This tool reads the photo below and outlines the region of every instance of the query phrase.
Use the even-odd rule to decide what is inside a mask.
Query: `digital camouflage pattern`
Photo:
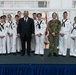
[[[61,22],[57,19],[55,20],[51,20],[48,22],[48,26],[49,36],[48,35],[49,43],[49,52],[53,54],[53,53],[57,53],[57,43],[58,39],[61,26]],[[56,34],[56,36],[53,36],[52,33],[55,32]]]

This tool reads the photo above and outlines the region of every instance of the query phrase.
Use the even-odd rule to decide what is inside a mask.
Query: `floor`
[[[47,56],[49,51],[45,49],[45,54],[42,58],[40,55],[36,55],[36,56],[32,53],[31,52],[31,56],[27,56],[25,53],[25,56],[21,56],[20,54],[14,55],[13,54],[7,55],[0,55],[0,64],[76,64],[76,57],[70,57],[69,55],[69,51],[68,49],[68,53],[66,57],[60,56],[57,57],[53,56],[49,57]]]

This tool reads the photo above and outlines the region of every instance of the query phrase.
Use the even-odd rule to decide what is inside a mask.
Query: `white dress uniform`
[[[17,35],[17,30],[18,23],[16,22],[14,23],[16,27],[16,36],[17,36],[16,39],[16,48],[17,52],[20,52],[21,48],[21,41],[19,37]]]
[[[35,33],[36,45],[35,54],[44,54],[44,41],[46,28],[46,24],[44,20],[40,20],[42,21],[37,21],[37,23],[35,27]],[[40,37],[36,35],[40,33],[42,35]]]
[[[70,52],[70,56],[76,56],[76,24],[74,23],[71,27],[71,36],[70,34],[71,38],[71,45]],[[72,39],[73,36],[74,39]]]
[[[16,51],[16,36],[17,38],[16,33],[17,35],[16,29],[16,25],[11,21],[8,22],[9,26],[7,34],[7,53],[15,53]],[[14,34],[13,35],[12,37],[9,37],[8,33],[10,34]]]
[[[4,38],[0,38],[0,54],[6,54],[6,38],[8,27],[7,23],[1,23],[0,26],[0,36],[4,36]]]
[[[64,34],[63,38],[60,34],[59,39],[59,55],[61,55],[66,56],[67,52],[67,48],[68,36],[70,32],[70,28],[71,24],[70,26],[70,20],[66,19],[64,19],[63,21],[62,19],[62,24],[61,28],[60,33],[63,33]]]
[[[31,44],[31,51],[34,51],[35,49],[36,44],[35,37],[36,36],[32,37]],[[37,20],[34,20],[34,28],[36,26],[37,22]]]

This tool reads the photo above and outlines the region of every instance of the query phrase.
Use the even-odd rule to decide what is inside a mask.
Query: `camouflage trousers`
[[[57,46],[58,36],[54,36],[50,35],[52,36],[49,35],[49,53],[53,53],[51,54],[56,53],[57,53]]]

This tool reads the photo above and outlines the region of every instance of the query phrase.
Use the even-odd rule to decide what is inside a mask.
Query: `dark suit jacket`
[[[28,21],[26,22],[25,23],[24,18],[21,18],[19,21],[19,23],[17,29],[17,33],[20,33],[20,36],[23,37],[25,36],[30,37],[32,33],[33,35],[35,30],[34,29],[34,23],[33,19],[32,19],[28,17]]]

